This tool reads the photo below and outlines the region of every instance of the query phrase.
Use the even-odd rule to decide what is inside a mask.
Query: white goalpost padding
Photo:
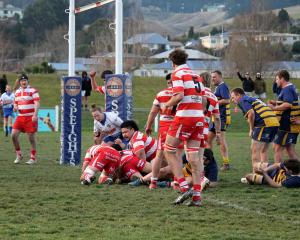
[[[68,76],[75,76],[75,18],[75,14],[77,14],[89,10],[93,8],[100,7],[111,2],[115,2],[115,74],[123,74],[123,0],[110,0],[98,1],[94,3],[81,7],[75,8],[75,0],[70,0],[69,5],[69,9],[65,11],[69,14],[69,30],[68,34],[69,54],[69,61]]]

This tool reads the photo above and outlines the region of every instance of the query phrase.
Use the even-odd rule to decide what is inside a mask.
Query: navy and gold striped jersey
[[[238,105],[241,109],[246,117],[248,116],[247,115],[250,110],[254,110],[255,116],[254,123],[254,127],[277,127],[279,126],[279,122],[274,111],[263,102],[260,100],[256,98],[250,97],[246,95],[244,95],[240,100],[239,104]]]
[[[276,105],[280,105],[286,102],[290,103],[292,105],[291,108],[284,111],[275,111],[276,114],[280,123],[280,125],[279,129],[285,131],[293,133],[299,133],[300,131],[300,125],[294,124],[291,123],[291,117],[300,117],[300,110],[298,98],[298,93],[297,93],[294,85],[290,83],[286,86],[287,87],[282,88],[277,100]]]
[[[221,82],[216,88],[214,93],[218,100],[226,99],[230,100],[230,93],[228,87],[225,83],[226,82]],[[219,108],[221,121],[228,125],[231,124],[230,108],[230,104],[225,104],[227,105],[220,105]]]

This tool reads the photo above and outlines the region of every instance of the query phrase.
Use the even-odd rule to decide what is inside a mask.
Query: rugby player
[[[12,120],[14,116],[13,112],[13,108],[14,104],[13,104],[15,96],[14,93],[12,93],[10,85],[6,85],[6,89],[5,87],[6,92],[5,92],[1,95],[0,102],[2,106],[3,111],[4,123],[5,135],[6,137],[10,134],[12,133]]]

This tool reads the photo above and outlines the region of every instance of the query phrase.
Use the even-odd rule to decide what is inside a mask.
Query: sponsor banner
[[[61,139],[61,151],[60,164],[65,164],[74,166],[80,164],[81,154],[81,77],[64,77],[61,82]]]
[[[53,131],[51,132],[58,131],[54,127],[58,124],[56,122],[58,118],[56,110],[54,108],[52,109],[48,109],[40,108],[38,114],[38,132],[46,132]]]
[[[106,82],[106,111],[111,112],[116,112],[123,121],[127,120],[132,119],[132,106],[133,102],[132,93],[132,80],[128,75],[122,74],[110,74],[105,76]]]

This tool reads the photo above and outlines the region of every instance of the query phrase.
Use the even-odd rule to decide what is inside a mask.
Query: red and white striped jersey
[[[149,162],[155,158],[157,147],[157,143],[155,139],[150,136],[148,136],[139,131],[135,131],[129,142],[129,146],[133,151],[135,153],[139,151],[140,150],[144,149],[146,156],[146,160]]]
[[[38,92],[35,88],[33,88],[28,85],[25,89],[24,89],[20,87],[15,93],[15,99],[14,103],[17,105],[18,111],[19,112],[18,116],[33,116],[34,114],[34,104],[35,102],[40,100],[40,98]]]
[[[106,88],[103,84],[103,86],[98,86],[97,89],[99,93],[104,94],[105,94],[106,90]]]
[[[87,163],[89,163],[96,154],[98,152],[99,148],[103,147],[100,145],[94,145],[92,146],[88,149],[84,158],[84,162]]]
[[[202,104],[203,100],[202,98],[205,94],[204,87],[202,83],[202,78],[191,70],[188,65],[184,64],[177,67],[173,73],[171,78],[173,87],[173,96],[179,93],[183,93],[184,95],[183,99],[178,103],[177,109],[174,121],[180,122],[187,125],[194,121],[200,122],[204,122],[204,109]]]
[[[122,166],[128,162],[133,158],[134,154],[131,150],[123,150],[121,156],[121,163],[120,161],[121,166]]]
[[[211,116],[215,114],[219,114],[219,106],[218,99],[211,90],[210,88],[205,87],[205,95],[207,99],[207,105],[205,111],[205,117],[207,117],[208,121],[211,117]]]
[[[154,98],[153,105],[154,105],[160,108],[160,127],[164,127],[169,126],[174,119],[175,113],[176,112],[172,113],[172,109],[167,109],[167,111],[163,113],[162,112],[162,108],[165,103],[169,101],[173,94],[172,90],[171,86],[170,88],[167,88],[161,91],[157,94],[155,100]]]

